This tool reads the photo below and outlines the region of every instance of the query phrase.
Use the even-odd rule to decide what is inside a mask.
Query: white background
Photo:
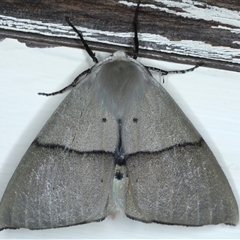
[[[51,92],[61,89],[70,83],[79,73],[93,65],[92,61],[83,50],[63,47],[53,48],[29,48],[16,40],[6,39],[0,43],[0,199],[10,178],[26,150],[51,114],[67,94],[50,97],[38,96],[37,92]],[[211,148],[229,181],[239,205],[240,201],[240,84],[240,73],[232,72],[201,67],[193,72],[182,75],[173,75],[165,77],[164,86],[187,115]],[[106,238],[219,238],[240,238],[240,224],[235,227],[222,224],[215,226],[193,227],[171,226],[156,224],[146,224],[128,219],[122,213],[113,219],[109,218],[100,223],[94,223],[58,229],[32,231],[24,229],[14,230],[5,230],[0,233],[0,238]],[[189,66],[138,58],[143,64],[170,70],[189,68]],[[96,52],[99,60],[110,54]],[[159,80],[159,74],[154,74],[155,78]]]

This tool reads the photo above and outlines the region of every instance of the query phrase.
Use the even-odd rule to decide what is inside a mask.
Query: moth
[[[238,206],[228,181],[216,159],[204,140],[176,103],[163,87],[154,79],[149,71],[152,67],[146,67],[137,61],[138,51],[137,21],[140,2],[138,2],[133,22],[135,35],[133,57],[128,56],[122,51],[118,51],[107,58],[99,62],[83,38],[81,33],[74,27],[68,18],[65,19],[81,39],[88,53],[95,63],[93,67],[80,74],[71,85],[57,92],[49,94],[40,93],[47,96],[61,93],[69,88],[73,88],[56,110],[32,143],[20,162],[9,183],[0,204],[0,229],[15,228],[44,229],[62,227],[104,220],[107,216],[115,213],[118,208],[122,209],[129,218],[145,222],[193,226],[224,223],[234,225],[238,223]],[[180,71],[166,71],[154,68],[163,75],[171,73],[183,73],[197,69],[197,65],[191,69]]]

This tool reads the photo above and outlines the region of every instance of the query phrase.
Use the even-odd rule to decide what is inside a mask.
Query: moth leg
[[[45,93],[41,92],[37,94],[47,96],[52,96],[58,94],[60,94],[70,89],[75,87],[79,82],[82,76],[86,75],[90,73],[91,69],[87,69],[77,76],[71,84],[58,91],[50,93]]]
[[[140,2],[139,0],[136,8],[135,13],[135,14],[133,22],[134,32],[134,39],[133,54],[133,59],[137,59],[139,50],[138,31],[137,33],[138,27],[138,15]]]
[[[77,33],[80,38],[82,43],[83,43],[85,49],[89,55],[95,63],[98,63],[98,59],[95,56],[95,55],[86,42],[83,37],[81,32],[77,30],[75,26],[71,23],[69,17],[66,16],[65,19],[66,21],[73,30]]]
[[[162,75],[175,74],[182,74],[193,71],[200,66],[201,66],[204,64],[201,62],[197,64],[193,67],[188,69],[181,70],[177,70],[167,71],[162,69],[149,66],[145,66],[145,68],[146,68],[150,71],[160,72]]]

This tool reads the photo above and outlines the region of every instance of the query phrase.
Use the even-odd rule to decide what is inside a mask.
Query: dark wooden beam
[[[178,1],[158,1],[142,0],[139,15],[139,24],[140,56],[175,62],[194,64],[203,60],[205,66],[235,71],[240,72],[240,0],[220,0]],[[82,32],[91,47],[95,50],[99,50],[113,52],[118,49],[122,49],[130,53],[133,42],[133,31],[132,22],[137,1],[92,0],[0,0],[0,38],[15,38],[26,43],[28,46],[35,47],[61,46],[78,47],[82,46],[76,35],[67,24],[65,21],[65,16],[69,16],[74,25]]]

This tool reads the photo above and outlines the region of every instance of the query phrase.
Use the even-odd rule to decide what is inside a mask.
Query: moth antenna
[[[134,39],[133,54],[133,59],[137,59],[139,50],[138,32],[138,15],[140,2],[139,0],[136,8],[135,13],[135,14],[133,22],[134,32]]]
[[[98,59],[95,56],[95,55],[86,42],[83,37],[82,33],[78,30],[76,28],[71,22],[68,16],[65,16],[65,19],[66,21],[73,30],[77,33],[80,38],[82,43],[83,43],[85,49],[89,55],[95,63],[98,63]]]

